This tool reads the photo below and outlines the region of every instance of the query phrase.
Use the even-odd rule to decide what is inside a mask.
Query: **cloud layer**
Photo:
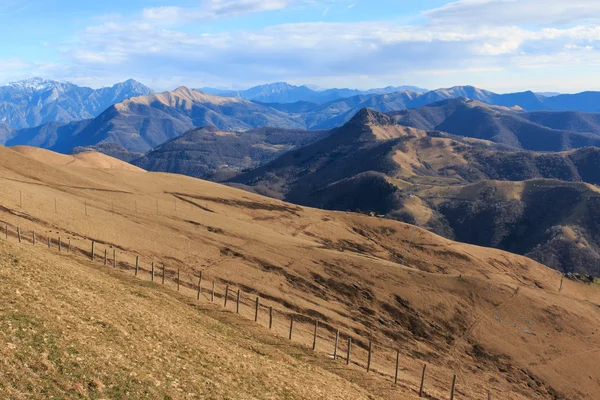
[[[132,76],[162,90],[182,84],[193,86],[227,86],[233,83],[248,85],[280,80],[329,86],[373,86],[411,83],[433,87],[438,82],[453,84],[477,83],[466,79],[476,78],[478,73],[504,80],[503,85],[509,87],[509,74],[517,82],[531,75],[543,83],[544,76],[555,77],[559,68],[586,68],[600,65],[600,27],[588,17],[600,14],[600,5],[590,1],[570,1],[568,6],[561,0],[461,0],[423,13],[424,21],[416,26],[392,21],[329,23],[322,22],[281,24],[254,30],[225,31],[214,33],[194,33],[178,28],[179,24],[194,20],[210,20],[289,7],[300,4],[298,0],[211,0],[196,8],[160,7],[143,10],[138,18],[105,23],[86,27],[61,54],[63,62],[54,73],[59,77],[93,85],[106,84]],[[597,76],[590,79],[587,88],[600,87]],[[547,87],[567,88],[563,82],[548,82]],[[0,60],[0,66],[19,60]],[[51,69],[52,65],[33,67]]]

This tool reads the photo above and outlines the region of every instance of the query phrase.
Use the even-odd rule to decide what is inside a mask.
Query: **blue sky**
[[[428,0],[418,1],[390,0],[119,0],[90,1],[60,0],[0,0],[0,7],[0,83],[36,76],[68,81],[93,87],[106,86],[132,77],[158,90],[168,90],[180,85],[242,88],[257,84],[276,81],[331,87],[367,88],[408,84],[431,88],[468,84],[500,92],[526,90],[571,92],[600,89],[600,3],[596,0]]]

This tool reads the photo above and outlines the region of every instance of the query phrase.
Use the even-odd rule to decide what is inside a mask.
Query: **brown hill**
[[[561,287],[561,275],[529,259],[501,251],[453,242],[418,228],[395,221],[300,207],[216,184],[176,175],[44,164],[0,146],[0,222],[10,224],[12,237],[0,246],[0,288],[4,302],[0,314],[1,394],[12,398],[33,392],[34,397],[186,397],[188,393],[215,398],[415,398],[423,362],[428,362],[427,397],[436,399],[447,398],[452,374],[458,373],[458,398],[485,398],[489,389],[497,399],[581,399],[597,397],[599,390],[595,349],[600,346],[600,294],[597,287],[566,280]],[[312,319],[322,322],[316,358],[278,339],[267,339],[268,331],[209,308],[204,300],[194,309],[197,277],[203,270],[205,282],[217,281],[217,293],[222,296],[225,284],[244,290],[242,310],[252,316],[254,295],[275,309],[274,332],[284,336],[288,330],[290,314],[296,317],[295,343],[312,345]],[[135,281],[131,269],[108,275],[100,260],[92,270],[88,257],[73,255],[78,249],[89,252],[91,238],[100,256],[105,248],[117,250],[120,269],[133,266],[137,255],[143,269]],[[166,264],[168,279],[180,268],[183,296],[176,296],[147,281],[150,263]],[[72,242],[72,253],[52,254],[42,245],[16,244],[15,226],[28,235],[35,230],[41,242],[48,237]],[[329,362],[335,328],[340,328],[343,342],[349,334],[355,340],[354,365],[346,369],[341,360]],[[390,387],[397,347],[401,354],[400,387]],[[375,342],[372,372],[364,373],[368,340]],[[262,310],[260,320],[265,327],[266,313]]]
[[[461,137],[439,132],[427,132],[398,125],[396,116],[363,110],[350,122],[332,133],[329,137],[304,148],[291,152],[268,164],[230,180],[233,185],[298,204],[337,210],[356,210],[384,215],[390,218],[417,224],[449,238],[490,247],[496,247],[526,255],[564,272],[579,272],[600,275],[600,240],[594,228],[600,221],[595,211],[595,189],[577,182],[599,184],[597,172],[600,162],[600,148],[588,148],[556,153],[540,153],[514,150],[485,140]],[[555,179],[540,186],[534,181],[527,183],[529,197],[491,202],[485,196],[466,200],[445,193],[449,191],[470,191],[472,187],[486,187],[486,192],[496,193],[496,184],[470,184],[498,180],[515,181],[505,184],[521,188],[522,182],[542,178]],[[575,230],[575,235],[557,235],[565,229]],[[550,200],[553,196],[568,200],[568,204]]]
[[[34,147],[24,146],[16,146],[9,148],[30,158],[49,165],[71,165],[79,167],[102,169],[115,169],[136,172],[146,172],[140,168],[104,154],[96,152],[84,152],[73,155],[66,155],[57,153],[47,150]]]

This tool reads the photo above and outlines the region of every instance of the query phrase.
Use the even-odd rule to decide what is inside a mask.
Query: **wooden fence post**
[[[372,341],[369,341],[368,356],[367,365],[366,370],[367,368],[367,372],[371,372],[370,371],[372,356]]]
[[[165,266],[163,263],[162,268],[162,285],[166,284],[165,283]]]
[[[488,400],[492,400],[492,396],[491,391],[488,391]]]
[[[314,351],[316,350],[317,342],[317,335],[318,325],[318,321],[315,321],[314,326],[314,332],[313,343],[312,350]]]
[[[347,350],[346,365],[348,365],[350,364],[351,356],[351,352],[352,342],[351,337],[348,337]]]
[[[58,237],[58,249],[60,253],[62,250],[62,242],[61,237]]]
[[[57,213],[57,201],[55,196],[54,201],[55,209],[55,213]]]
[[[424,364],[422,372],[421,382],[420,387],[419,393],[419,397],[423,397],[424,382],[425,378],[427,365],[425,364]]]
[[[339,329],[337,329],[336,332],[335,342],[333,355],[333,359],[336,360],[337,356],[338,347],[339,343]]]
[[[23,207],[22,198],[22,192],[21,190],[19,191],[20,195],[20,205],[21,209]]]
[[[20,227],[17,228],[18,242],[21,243],[21,234]]]
[[[152,262],[151,271],[151,281],[154,282],[155,274],[155,262]]]
[[[116,250],[117,249],[113,248],[113,268],[116,268],[117,267]]]
[[[224,306],[226,309],[227,305],[228,297],[229,285],[226,285],[226,289],[224,301]]]
[[[197,299],[199,300],[201,296],[201,289],[202,283],[203,273],[201,270],[198,283]]]
[[[71,239],[69,239],[68,242],[68,252],[71,252]]]
[[[236,307],[236,313],[239,314],[240,304],[241,291],[239,288],[237,292]]]
[[[180,269],[178,269],[177,272],[177,289],[179,292],[180,288]]]
[[[258,322],[259,306],[259,301],[260,301],[259,297],[256,297],[255,314],[255,322]]]
[[[95,245],[95,241],[92,241],[91,250],[91,259],[92,263],[94,261]]]
[[[272,329],[273,317],[273,308],[271,305],[269,308],[269,329]]]
[[[105,249],[104,254],[104,266],[107,266],[108,261],[107,254],[107,249]]]
[[[212,285],[211,300],[212,303],[214,303],[215,291],[215,283],[213,279]]]
[[[396,363],[395,373],[394,384],[396,385],[398,380],[399,366],[400,352],[401,351],[397,350]]]
[[[290,323],[289,336],[289,340],[292,340],[293,326],[294,318],[292,314],[290,317]]]
[[[453,375],[452,388],[451,386],[450,400],[454,400],[454,396],[456,383],[456,374]]]
[[[36,237],[35,230],[32,235],[32,242],[34,246],[36,243]]]
[[[51,239],[49,236],[47,239],[48,249],[51,249]]]
[[[139,268],[139,256],[136,256],[136,261],[135,272],[135,276],[139,275],[138,274]]]

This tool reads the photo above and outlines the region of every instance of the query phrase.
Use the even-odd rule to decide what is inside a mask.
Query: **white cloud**
[[[303,5],[321,11],[332,5],[346,7],[357,2],[333,0],[206,0],[198,8],[158,7],[145,9],[141,20],[129,20],[121,15],[104,16],[67,43],[61,43],[63,65],[19,65],[17,61],[0,60],[2,76],[33,73],[93,86],[107,85],[132,77],[160,90],[186,85],[191,87],[245,85],[284,80],[299,84],[312,83],[325,87],[338,86],[379,86],[408,83],[431,87],[445,79],[448,84],[477,84],[475,77],[483,82],[494,81],[485,76],[527,83],[524,76],[544,77],[545,72],[559,68],[578,68],[600,65],[600,26],[587,22],[584,14],[600,15],[600,6],[582,0],[572,0],[568,11],[562,0],[548,0],[543,7],[538,0],[461,0],[426,13],[428,20],[424,25],[408,25],[392,21],[337,23],[314,22],[276,25],[254,30],[207,33],[177,30],[175,23],[196,20],[209,20]],[[567,27],[544,27],[558,17],[573,22]],[[588,72],[588,88],[600,88],[600,77]],[[579,11],[585,5],[586,13]]]
[[[600,64],[600,26],[581,26],[565,29],[549,29],[533,30],[515,26],[485,27],[474,29],[444,25],[400,26],[390,22],[340,23],[305,23],[280,25],[252,31],[225,32],[214,34],[193,34],[164,28],[147,22],[109,23],[88,28],[80,35],[78,45],[64,54],[73,64],[71,72],[89,76],[113,76],[118,71],[123,79],[130,76],[140,77],[147,82],[160,77],[160,84],[213,85],[229,85],[234,82],[251,84],[279,80],[289,80],[302,83],[313,82],[327,86],[327,80],[346,80],[350,86],[356,77],[375,83],[394,75],[396,82],[406,76],[421,76],[474,71],[554,67],[558,65]],[[158,89],[166,88],[155,84]]]
[[[428,11],[423,14],[430,18],[435,24],[468,25],[492,25],[496,26],[509,25],[532,24],[540,26],[547,26],[566,25],[585,21],[600,20],[600,2],[595,0],[459,0]]]
[[[173,6],[168,6],[145,8],[142,13],[143,19],[151,21],[164,22],[171,23],[198,20],[208,20],[233,17],[246,14],[267,11],[279,10],[289,7],[295,0],[207,0],[202,2],[202,6],[195,8],[188,8]]]

